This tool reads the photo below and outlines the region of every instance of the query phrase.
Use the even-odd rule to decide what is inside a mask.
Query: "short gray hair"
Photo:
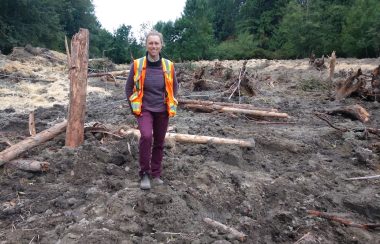
[[[153,29],[153,30],[150,31],[146,36],[146,41],[145,41],[147,45],[147,43],[148,37],[151,36],[158,36],[160,39],[161,43],[163,47],[165,46],[162,33],[158,32],[158,31]]]

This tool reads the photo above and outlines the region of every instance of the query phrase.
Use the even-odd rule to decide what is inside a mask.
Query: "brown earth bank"
[[[210,218],[245,234],[247,243],[380,243],[380,229],[366,229],[311,215],[306,211],[315,210],[360,224],[380,224],[380,179],[351,180],[347,178],[380,174],[379,135],[367,132],[366,128],[379,128],[380,116],[379,103],[354,95],[340,101],[334,99],[333,84],[327,81],[328,69],[318,70],[304,60],[247,60],[245,72],[241,70],[245,61],[203,61],[176,64],[181,99],[201,99],[210,101],[251,104],[259,108],[270,108],[290,115],[288,119],[262,118],[244,114],[213,112],[201,113],[179,107],[177,116],[170,121],[171,132],[255,141],[255,148],[245,148],[234,145],[198,144],[169,141],[165,147],[163,176],[164,186],[155,186],[149,191],[140,191],[138,180],[138,139],[133,136],[118,138],[111,135],[87,132],[84,144],[75,150],[64,147],[64,134],[23,153],[20,158],[50,162],[48,172],[34,173],[3,166],[0,170],[0,243],[238,243],[242,242],[228,231],[209,226],[203,219]],[[68,96],[68,78],[65,55],[50,50],[15,48],[12,54],[0,57],[0,151],[24,139],[29,136],[28,122],[29,112],[34,111],[37,133],[60,122],[66,117]],[[126,105],[124,98],[124,79],[119,77],[116,82],[109,82],[104,78],[95,77],[88,80],[86,127],[99,122],[111,131],[136,127],[135,119]],[[380,64],[380,59],[338,59],[333,80],[346,79],[348,75],[359,68],[367,75]],[[340,115],[325,115],[326,119],[337,128],[347,128],[344,132],[333,128],[325,121],[317,117],[314,113],[358,103],[370,113],[369,121],[365,123]],[[127,66],[116,66],[116,69],[127,69]],[[233,92],[240,80],[240,88]]]

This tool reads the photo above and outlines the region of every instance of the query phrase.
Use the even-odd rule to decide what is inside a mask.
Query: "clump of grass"
[[[300,80],[299,85],[298,83],[298,88],[303,91],[309,91],[307,92],[316,91],[325,91],[330,89],[329,85],[327,82],[313,78],[309,78],[311,79],[304,79]]]

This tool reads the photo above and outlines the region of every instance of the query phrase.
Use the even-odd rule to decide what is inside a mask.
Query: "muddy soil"
[[[233,84],[237,82],[243,61],[207,61],[177,64],[176,69],[181,88],[180,95],[184,98],[253,104],[259,108],[273,108],[290,115],[289,119],[265,119],[222,113],[201,113],[180,109],[177,116],[170,121],[171,131],[181,133],[239,139],[256,140],[255,148],[242,148],[232,145],[197,144],[173,142],[166,143],[163,170],[164,186],[155,186],[149,191],[140,191],[138,181],[138,139],[132,136],[122,138],[86,133],[84,144],[75,150],[64,147],[64,134],[60,135],[50,141],[23,153],[20,157],[50,162],[48,172],[34,173],[13,169],[5,166],[0,168],[0,243],[232,243],[241,243],[229,233],[207,225],[202,219],[208,217],[247,234],[247,243],[380,243],[380,230],[367,230],[308,215],[306,210],[316,210],[333,214],[360,224],[380,223],[380,179],[350,181],[346,178],[379,174],[380,154],[374,144],[379,142],[379,136],[364,132],[365,127],[378,128],[380,123],[379,103],[352,96],[342,101],[332,99],[331,85],[327,82],[328,70],[319,71],[309,65],[306,60],[247,60],[247,90],[242,89],[240,97],[236,93],[229,99]],[[28,112],[35,111],[37,131],[42,131],[66,118],[68,90],[67,72],[62,54],[50,53],[50,58],[20,49],[11,55],[0,57],[0,151],[8,147],[6,142],[17,143],[28,136]],[[101,123],[112,131],[136,127],[135,119],[126,106],[123,93],[124,79],[116,84],[92,77],[88,82],[86,125]],[[370,121],[365,124],[340,116],[327,116],[335,126],[349,128],[350,132],[340,132],[315,116],[314,112],[358,103],[370,112]],[[367,74],[380,64],[380,59],[338,59],[334,80],[342,79],[353,69],[361,68]]]

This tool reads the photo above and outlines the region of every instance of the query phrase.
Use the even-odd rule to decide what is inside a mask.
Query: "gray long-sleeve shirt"
[[[150,62],[147,58],[147,62],[146,73],[144,83],[144,91],[142,106],[142,110],[147,110],[153,112],[163,112],[167,110],[165,102],[165,84],[164,75],[162,67],[162,62],[160,58],[158,62]],[[126,97],[128,101],[133,92],[134,83],[133,79],[134,75],[134,66],[132,63],[128,79],[126,83],[125,90]],[[177,97],[178,85],[176,75],[174,75],[173,85],[174,97]]]

